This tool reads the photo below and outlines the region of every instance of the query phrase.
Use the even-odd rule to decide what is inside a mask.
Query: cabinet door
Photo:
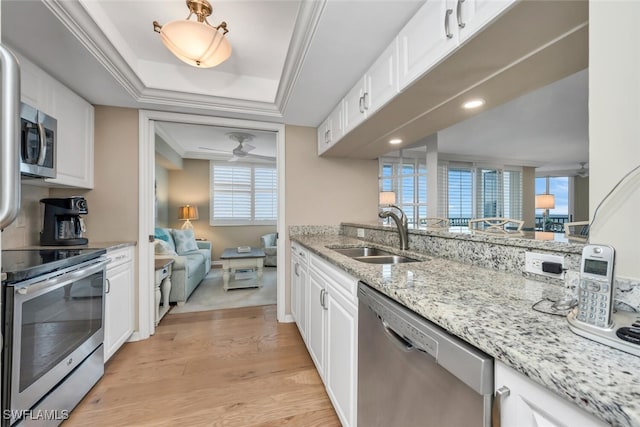
[[[398,92],[398,60],[397,37],[392,42],[371,67],[367,73],[365,79],[365,94],[364,105],[367,111],[367,115],[373,114],[396,95]]]
[[[133,331],[133,285],[134,281],[133,272],[133,262],[127,262],[107,270],[107,287],[105,295],[104,335],[105,361],[107,361],[131,335]]]
[[[404,89],[416,79],[425,73],[435,65],[457,46],[458,42],[456,19],[455,3],[449,5],[446,0],[428,0],[400,32],[398,36],[399,44],[399,58],[400,62],[399,73],[400,90]],[[447,19],[449,24],[449,33],[453,36],[448,38],[445,23]]]
[[[344,110],[344,133],[345,135],[365,120],[366,116],[366,111],[364,108],[364,96],[365,78],[361,78],[356,84],[347,94],[343,100]]]
[[[324,380],[325,376],[325,350],[326,320],[325,309],[322,305],[321,301],[325,288],[322,278],[310,270],[309,281],[309,303],[307,345],[310,354],[315,363],[321,378]]]
[[[341,100],[331,113],[329,117],[328,130],[328,137],[329,141],[328,145],[331,146],[341,139],[344,134],[344,122],[343,107],[343,103]]]
[[[514,0],[457,0],[456,7],[456,24],[459,30],[459,40],[461,44],[479,31],[483,27],[488,24],[510,5],[514,3]]]
[[[297,325],[299,326],[299,308],[300,304],[299,293],[299,269],[300,265],[298,260],[296,256],[291,256],[291,262],[290,260],[291,270],[291,298],[290,302],[291,308],[291,313]],[[294,252],[294,248],[292,246],[292,253]]]
[[[298,311],[299,317],[298,326],[304,342],[308,342],[307,336],[308,334],[307,330],[308,320],[309,305],[308,274],[308,270],[305,264],[300,264],[299,273],[299,288],[298,286],[299,294],[299,307]]]
[[[317,139],[318,155],[322,154],[329,146],[328,132],[328,128],[329,118],[327,118],[317,129]]]
[[[93,167],[94,113],[94,107],[62,85],[52,81],[55,95],[51,115],[57,119],[56,156],[57,175],[55,179],[48,179],[47,182],[68,186],[84,188],[93,188]]]
[[[521,374],[501,363],[495,362],[495,385],[497,390],[504,386],[508,388],[510,394],[503,398],[501,410],[501,427],[536,427],[540,426],[555,427],[573,426],[590,427],[603,427],[608,425],[588,413],[572,403],[567,401]]]
[[[327,352],[326,381],[328,392],[332,399],[334,406],[343,426],[356,426],[357,404],[356,406],[357,391],[357,307],[348,301],[336,289],[330,288],[326,298],[327,312]]]

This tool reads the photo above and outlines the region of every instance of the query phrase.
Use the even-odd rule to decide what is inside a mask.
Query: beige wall
[[[183,221],[177,219],[178,207],[188,204],[198,206],[199,220],[192,221],[196,237],[212,241],[212,259],[219,259],[224,248],[248,245],[261,247],[260,235],[276,232],[276,226],[210,226],[209,221],[210,206],[209,183],[209,160],[183,159],[183,170],[169,170],[169,185],[168,222],[170,227],[179,228],[183,225]]]
[[[169,227],[169,171],[156,163],[155,168],[155,224],[159,227]]]
[[[337,225],[345,221],[367,222],[377,221],[378,203],[378,160],[361,160],[322,158],[317,156],[316,128],[293,126],[285,126],[286,148],[286,226],[297,225]],[[290,240],[286,239],[286,312],[290,314]]]
[[[574,179],[574,192],[573,196],[574,204],[574,214],[573,221],[589,221],[589,177],[582,178],[577,176]]]
[[[40,234],[43,224],[43,216],[44,210],[43,206],[38,200],[49,197],[49,189],[42,187],[24,184],[34,180],[22,178],[20,211],[16,220],[2,231],[2,248],[7,249],[18,248],[31,245],[39,245]]]
[[[89,214],[84,217],[87,228],[87,236],[90,242],[138,241],[138,172],[139,168],[138,153],[138,110],[118,107],[95,106],[94,190],[62,189],[51,189],[51,197],[68,197],[74,195],[83,195],[87,200]]]
[[[640,91],[640,26],[636,25],[640,18],[640,1],[589,1],[589,141],[589,164],[590,178],[589,201],[591,216],[602,199],[626,173],[640,164],[640,102],[637,96]],[[640,210],[640,178],[637,174],[634,179],[618,189],[601,208],[590,232],[591,242],[611,244],[616,250],[616,275],[640,279],[640,264],[638,260],[640,233],[637,223]]]

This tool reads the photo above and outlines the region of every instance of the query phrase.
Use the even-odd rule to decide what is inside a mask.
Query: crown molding
[[[158,107],[172,107],[182,109],[194,109],[203,112],[222,112],[244,116],[249,115],[265,118],[282,119],[282,109],[279,103],[287,101],[300,70],[312,37],[304,34],[305,25],[312,25],[315,31],[325,0],[320,1],[321,5],[316,5],[314,1],[302,1],[300,16],[304,21],[297,20],[294,34],[295,48],[290,47],[289,52],[296,59],[291,61],[288,57],[285,66],[286,84],[280,84],[276,103],[270,103],[204,95],[147,87],[104,34],[99,27],[79,2],[58,0],[41,0],[54,15],[80,42],[130,95],[136,102],[144,104],[143,108]],[[281,86],[287,89],[280,90]]]
[[[293,90],[301,71],[306,57],[318,27],[319,22],[326,5],[326,0],[302,0],[300,8],[289,47],[276,97],[275,103],[278,107],[281,113],[285,111]]]

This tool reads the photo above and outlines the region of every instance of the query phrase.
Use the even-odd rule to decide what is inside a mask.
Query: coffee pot
[[[83,218],[80,216],[88,213],[86,200],[82,197],[78,196],[67,198],[46,198],[39,201],[45,205],[43,230],[40,234],[40,241],[41,245],[52,246],[84,245],[88,244],[88,239],[83,237],[83,234],[86,230]]]

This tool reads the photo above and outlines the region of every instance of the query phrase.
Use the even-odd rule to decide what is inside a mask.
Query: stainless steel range
[[[106,258],[102,257],[106,250],[84,249],[54,249],[50,250],[2,250],[2,271],[8,275],[3,285],[3,317],[2,426],[19,425],[24,426],[33,425],[42,426],[57,425],[67,418],[70,412],[103,374],[103,318]]]

